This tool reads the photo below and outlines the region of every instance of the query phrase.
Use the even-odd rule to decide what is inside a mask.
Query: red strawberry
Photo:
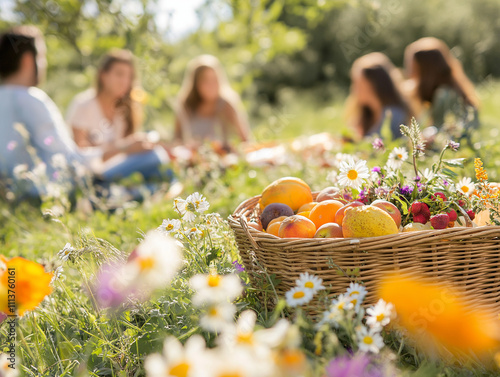
[[[463,208],[466,204],[465,201],[460,199],[458,202],[459,206]]]
[[[413,221],[417,223],[425,224],[429,221],[428,220],[423,214],[417,214],[413,216]]]
[[[439,214],[431,217],[430,222],[431,220],[431,224],[434,229],[446,229],[450,220],[449,216],[446,214]]]
[[[467,214],[471,220],[474,220],[475,218],[475,214],[472,210],[468,210],[470,211],[467,211]]]
[[[440,198],[444,201],[448,200],[447,199],[446,195],[443,193],[441,192],[437,192],[432,195],[432,199],[435,200],[438,198]]]
[[[429,208],[426,203],[422,203],[422,207],[421,214],[423,214],[428,222],[429,218],[430,220],[431,214]]]
[[[416,202],[412,203],[410,210],[411,213],[415,215],[416,214],[420,213],[422,210],[422,206],[425,204],[421,202]]]
[[[454,209],[450,209],[448,213],[447,213],[449,217],[451,222],[452,222],[456,221],[458,217],[457,213]]]

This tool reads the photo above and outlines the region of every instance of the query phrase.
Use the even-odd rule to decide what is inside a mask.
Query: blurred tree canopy
[[[48,80],[44,87],[61,107],[66,107],[73,95],[91,85],[94,81],[95,67],[101,55],[111,48],[128,48],[136,55],[142,84],[148,94],[148,120],[161,119],[170,107],[180,86],[186,64],[192,58],[202,53],[213,53],[222,61],[234,86],[255,111],[261,102],[278,103],[280,89],[285,87],[302,88],[320,88],[320,99],[329,101],[338,93],[344,95],[349,83],[349,69],[355,59],[369,52],[378,51],[386,53],[397,65],[402,65],[404,46],[423,36],[433,36],[443,39],[462,62],[469,76],[476,81],[500,74],[500,44],[497,37],[500,33],[500,2],[496,0],[422,0],[418,1],[398,0],[206,0],[197,12],[200,21],[198,30],[181,40],[172,42],[168,39],[169,25],[160,25],[155,19],[162,0],[16,0],[14,9],[15,21],[6,21],[0,13],[0,27],[4,28],[12,24],[28,23],[38,25],[46,36],[49,65]],[[216,28],[206,28],[207,20],[216,21]]]

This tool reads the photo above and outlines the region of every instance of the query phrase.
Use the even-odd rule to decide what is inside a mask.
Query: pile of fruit
[[[444,193],[437,192],[432,195],[432,207],[436,203],[444,208],[441,213],[431,214],[431,210],[428,204],[418,201],[411,203],[404,216],[406,224],[401,225],[403,217],[400,209],[392,202],[380,199],[367,203],[357,200],[348,200],[342,191],[336,187],[328,187],[321,191],[314,201],[310,187],[302,179],[291,177],[287,177],[276,180],[263,190],[259,203],[260,209],[260,221],[248,223],[255,229],[269,233],[281,238],[358,238],[390,235],[402,232],[442,229],[466,225],[465,214],[472,221],[475,216],[474,212],[466,210],[460,207],[458,211],[463,215],[459,216],[456,210],[446,205],[447,199]]]

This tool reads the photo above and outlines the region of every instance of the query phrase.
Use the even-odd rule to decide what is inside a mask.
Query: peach
[[[282,221],[276,221],[271,224],[269,224],[266,230],[266,232],[273,235],[278,236],[279,231]]]
[[[342,225],[343,217],[344,219],[345,210],[348,208],[362,206],[365,204],[356,200],[345,205],[338,210],[335,216],[335,221],[333,221],[339,225]]]
[[[276,222],[280,222],[281,223],[284,219],[288,217],[289,216],[281,216],[279,217],[274,219],[269,222],[268,227],[274,223]]]
[[[248,225],[249,226],[259,231],[263,231],[262,225],[259,223],[253,222],[249,222]]]
[[[323,225],[315,232],[314,238],[343,238],[343,233],[342,228],[339,224],[335,223],[327,223]]]
[[[298,210],[304,204],[312,202],[313,199],[310,187],[301,179],[293,177],[284,177],[275,181],[265,188],[260,198],[259,205],[262,212],[269,204],[276,203],[280,203],[288,205],[294,212]]]
[[[316,232],[316,228],[313,222],[307,218],[303,216],[299,215],[293,215],[283,220],[281,224],[279,229],[278,236],[282,238],[313,238]]]
[[[306,211],[311,211],[311,209],[318,203],[316,202],[311,202],[303,205],[299,208],[298,213]]]
[[[330,186],[332,187],[327,187],[319,192],[318,196],[317,194],[316,202],[321,202],[325,200],[330,200],[337,199],[342,196],[341,195],[340,190],[336,187]]]
[[[372,202],[371,205],[380,208],[384,210],[392,217],[398,228],[400,227],[402,219],[401,213],[397,207],[392,203],[388,201],[380,199],[379,199]]]
[[[316,228],[318,228],[325,224],[330,222],[334,222],[336,213],[342,206],[343,208],[343,203],[337,200],[327,200],[319,202],[311,211],[309,218],[315,224]]]

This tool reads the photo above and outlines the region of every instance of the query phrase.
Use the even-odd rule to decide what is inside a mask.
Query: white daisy
[[[66,244],[58,253],[58,257],[63,261],[67,261],[70,256],[75,250],[71,245],[70,243],[66,243]]]
[[[307,273],[301,273],[299,277],[300,278],[296,280],[297,287],[303,288],[305,289],[309,289],[314,293],[325,288],[322,284],[323,280],[320,278],[314,275],[310,274],[306,272]]]
[[[427,168],[422,172],[422,178],[424,178],[426,182],[430,181],[431,180],[435,177],[435,175],[432,171],[431,169]]]
[[[358,283],[355,283],[351,282],[346,292],[347,297],[348,296],[352,296],[356,295],[361,301],[366,297],[367,291],[365,287]]]
[[[355,312],[358,312],[361,306],[361,304],[363,300],[364,299],[357,294],[352,294],[348,296],[346,296],[346,298],[349,303],[351,308],[353,308]]]
[[[204,196],[199,193],[195,192],[187,197],[186,200],[187,204],[186,209],[192,212],[196,212],[201,213],[206,212],[209,208],[210,205]]]
[[[203,236],[204,232],[199,228],[195,226],[194,226],[190,228],[186,228],[184,234],[189,237]]]
[[[380,349],[384,347],[383,339],[379,332],[375,329],[368,329],[364,326],[361,326],[356,329],[356,336],[358,343],[359,350],[363,352],[367,352],[378,353]]]
[[[349,310],[353,308],[353,306],[351,302],[350,303],[350,298],[346,295],[342,294],[337,297],[337,298],[332,300],[332,309],[343,310]]]
[[[456,187],[458,191],[465,195],[469,196],[474,192],[475,188],[475,186],[471,178],[467,177],[464,177],[457,183]]]
[[[363,183],[364,180],[369,178],[369,171],[366,165],[366,161],[362,160],[356,162],[351,158],[346,161],[344,161],[340,164],[338,180],[339,184],[345,187],[351,187],[355,189],[359,189]]]
[[[196,214],[192,211],[187,210],[187,201],[181,198],[177,198],[175,199],[174,200],[174,210],[181,216],[184,221],[190,222],[194,221],[196,218]]]
[[[146,377],[184,376],[185,377],[196,377],[202,373],[203,360],[206,352],[206,347],[204,339],[199,335],[194,335],[189,338],[184,347],[175,337],[170,336],[165,339],[163,349],[163,355],[157,353],[148,356],[145,361]]]
[[[366,324],[373,328],[380,329],[385,326],[390,322],[391,318],[394,313],[394,307],[392,303],[386,303],[383,299],[379,299],[376,305],[367,309],[367,317]]]
[[[180,220],[176,219],[164,219],[162,223],[157,229],[159,232],[169,234],[176,234],[181,228],[181,224]]]
[[[135,250],[132,258],[126,263],[125,268],[126,272],[132,276],[141,284],[153,289],[163,287],[171,281],[181,266],[182,262],[182,254],[179,242],[167,235],[155,231],[151,231],[146,234],[144,239]]]
[[[205,314],[201,317],[200,322],[201,327],[206,330],[212,332],[221,332],[226,328],[233,323],[234,317],[236,310],[235,305],[228,302],[222,302],[218,303],[214,303],[207,306]]]
[[[257,358],[253,355],[245,350],[240,348],[229,349],[225,348],[223,349],[218,348],[210,350],[208,362],[206,366],[206,373],[202,376],[217,377],[246,377],[269,376],[273,375],[273,362],[272,358]]]
[[[336,306],[332,306],[329,310],[323,312],[323,316],[320,322],[318,323],[318,327],[319,327],[325,323],[331,324],[332,325],[336,328],[340,327],[339,326],[339,322],[343,320],[344,316],[344,311],[340,309],[339,310]]]
[[[405,162],[408,158],[408,153],[405,147],[397,147],[393,149],[393,150],[389,155],[387,163],[388,166],[395,170],[399,169],[402,167],[404,160]]]
[[[288,306],[293,307],[300,306],[306,304],[312,300],[313,296],[313,291],[310,289],[299,287],[295,287],[290,290],[286,292],[285,296],[286,300]]]
[[[193,298],[193,303],[198,306],[207,303],[225,302],[233,300],[240,295],[243,289],[240,278],[236,274],[220,275],[216,273],[209,274],[200,274],[193,276],[190,280],[190,285],[192,289],[196,291],[196,293]]]
[[[5,353],[1,353],[3,354],[0,354],[0,376],[5,377],[16,377],[19,375],[19,371],[18,367],[15,362],[16,361],[13,362],[9,360],[9,355]],[[14,368],[10,367],[13,366]]]
[[[61,153],[57,153],[53,155],[51,159],[51,164],[53,168],[62,170],[67,168],[67,161],[65,156]]]

